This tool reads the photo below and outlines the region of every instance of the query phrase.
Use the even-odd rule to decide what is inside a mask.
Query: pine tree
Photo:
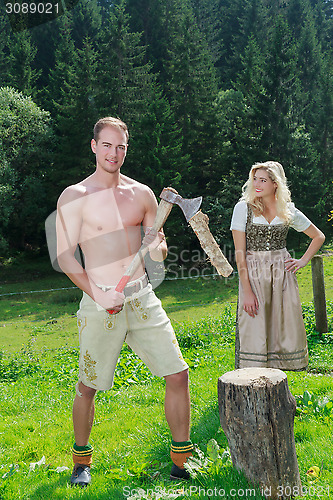
[[[156,194],[159,194],[163,187],[170,185],[177,189],[181,182],[183,176],[186,172],[189,166],[189,158],[182,155],[182,135],[176,124],[175,118],[168,102],[158,84],[153,84],[147,100],[147,106],[146,111],[135,124],[131,132],[131,136],[129,152],[126,160],[125,169],[129,174],[138,180],[148,185],[154,190]]]
[[[129,23],[129,15],[125,12],[126,0],[120,0],[110,11],[104,26],[100,50],[100,64],[98,69],[99,81],[99,92],[96,100],[98,108],[102,114],[118,116],[128,123],[135,122],[140,115],[145,112],[147,90],[152,84],[151,66],[145,63],[145,47],[141,42],[142,34],[137,32],[132,32]]]
[[[36,26],[31,32],[32,41],[37,49],[37,54],[34,63],[36,68],[40,73],[37,83],[38,94],[35,99],[37,103],[45,109],[49,109],[49,96],[48,91],[49,83],[49,76],[51,71],[55,65],[55,58],[60,38],[59,31],[59,21],[53,21]]]
[[[143,0],[137,1],[129,0],[129,12],[137,14],[135,25],[144,31],[144,40],[148,42],[147,52],[158,80],[165,93],[175,117],[177,126],[183,139],[182,155],[190,158],[190,165],[184,173],[183,182],[191,192],[201,191],[203,185],[207,184],[219,160],[218,156],[217,135],[217,121],[215,113],[214,101],[217,95],[217,80],[211,48],[205,37],[205,33],[198,27],[190,0]],[[211,12],[211,19],[215,17],[215,12]]]
[[[29,31],[26,30],[12,35],[9,40],[9,54],[8,61],[10,74],[9,79],[9,84],[26,95],[36,96],[38,92],[37,89],[37,81],[40,75],[40,71],[35,68],[35,62],[37,51],[37,49],[33,42]]]
[[[217,94],[217,80],[212,58],[203,34],[199,30],[196,24],[193,12],[188,2],[177,0],[168,0],[164,5],[165,33],[168,48],[166,59],[164,63],[164,87],[183,138],[183,154],[190,156],[191,164],[184,179],[193,193],[199,190],[208,182],[213,168],[217,160],[216,127],[217,121],[213,104]]]
[[[313,190],[311,186],[318,181],[318,171],[317,167],[318,157],[306,127],[304,116],[299,106],[304,97],[300,76],[300,70],[297,65],[298,59],[297,44],[292,36],[291,31],[284,17],[279,15],[267,45],[267,52],[263,78],[264,94],[261,101],[262,111],[259,115],[262,121],[263,126],[261,139],[259,143],[261,150],[267,153],[266,159],[274,159],[281,162],[285,167],[290,184],[293,196],[299,207],[305,211],[315,220],[314,213],[306,208],[315,206]]]
[[[58,33],[57,38],[58,39],[54,56],[55,60],[55,66],[50,70],[49,81],[46,92],[47,108],[55,118],[58,108],[71,93],[71,83],[74,77],[75,53],[76,52],[72,34],[72,22],[70,14],[66,13],[57,20]]]
[[[184,173],[183,182],[193,193],[208,182],[218,160],[216,136],[217,132],[214,102],[217,95],[217,79],[210,47],[205,38],[205,33],[199,30],[190,0],[182,0],[140,0],[140,2],[129,0],[129,13],[137,13],[139,21],[134,25],[144,30],[144,39],[148,42],[147,52],[158,80],[165,93],[175,117],[177,126],[183,139],[182,155],[190,157],[190,165]]]
[[[1,32],[0,41],[0,86],[5,86],[10,83],[9,68],[10,61],[9,60],[9,23],[1,4],[0,2],[0,34]]]
[[[165,55],[165,38],[163,24],[163,3],[159,0],[127,0],[126,11],[129,15],[129,20],[131,31],[134,32],[142,33],[142,41],[146,48],[145,57],[145,62],[149,61],[152,65],[154,74],[162,71],[162,62]]]
[[[302,93],[301,99],[298,105],[299,111],[303,116],[306,122],[311,122],[312,106],[314,96],[317,94],[319,82],[318,77],[321,72],[322,58],[323,58],[320,44],[317,38],[317,33],[314,18],[309,0],[291,0],[288,6],[287,18],[292,30],[293,37],[296,41],[297,49],[297,67],[298,67]]]
[[[320,42],[323,48],[325,48],[326,54],[331,53],[333,44],[333,4],[332,0],[310,0],[312,7],[315,19],[317,31],[317,35]]]
[[[82,163],[83,154],[78,154],[82,146],[80,142],[73,140],[74,136],[72,129],[73,121],[77,120],[79,124],[80,119],[74,111],[78,90],[77,85],[75,85],[76,73],[78,69],[78,56],[72,36],[72,20],[71,13],[66,13],[57,20],[58,38],[57,48],[55,54],[55,66],[51,69],[49,77],[49,84],[47,89],[46,100],[48,107],[54,119],[56,136],[55,167],[52,173],[52,183],[56,188],[50,196],[55,204],[56,199],[64,187],[72,183],[77,182],[84,176],[76,170],[77,163]]]
[[[260,158],[267,154],[262,144],[262,139],[265,123],[266,104],[265,99],[266,95],[266,91],[264,83],[264,70],[266,58],[255,36],[251,35],[243,54],[240,57],[242,67],[235,80],[234,88],[238,93],[231,94],[236,100],[234,106],[237,110],[237,114],[229,111],[230,104],[226,111],[227,115],[225,119],[229,124],[227,128],[230,131],[227,137],[232,147],[234,157],[235,155],[234,166],[242,177],[244,183],[247,178],[249,167],[251,165]]]
[[[56,114],[56,127],[58,139],[56,159],[57,168],[54,170],[53,181],[58,187],[59,191],[69,184],[77,182],[89,174],[93,168],[93,160],[90,148],[93,127],[99,116],[95,101],[96,97],[97,77],[97,55],[89,38],[85,38],[82,48],[74,53],[70,69],[67,74],[67,78],[62,83],[61,92],[54,103]],[[54,74],[56,82],[60,74]]]
[[[221,56],[217,64],[221,78],[221,84],[223,89],[225,90],[231,87],[230,83],[234,78],[235,74],[239,72],[239,67],[234,68],[234,63],[235,37],[239,38],[242,33],[241,19],[246,7],[246,0],[223,0],[220,2],[221,8],[221,33],[219,43],[220,44]],[[246,42],[242,43],[243,47],[246,43]],[[239,50],[238,54],[242,52]]]
[[[266,49],[266,58],[264,67],[263,82],[264,90],[261,101],[262,109],[259,118],[263,128],[261,142],[262,149],[268,153],[281,158],[289,154],[291,145],[291,134],[297,125],[294,119],[294,108],[293,103],[297,100],[297,96],[299,91],[299,82],[297,66],[297,59],[296,48],[291,35],[290,28],[281,14],[277,19],[271,33]]]
[[[324,59],[319,77],[319,85],[317,93],[314,97],[314,101],[312,117],[313,121],[308,127],[311,133],[311,138],[319,157],[317,172],[318,173],[316,186],[319,188],[314,191],[320,196],[316,196],[313,206],[317,208],[316,212],[320,215],[322,222],[327,221],[327,216],[333,204],[332,187],[331,180],[332,182],[333,146],[333,78],[332,65],[329,60]]]
[[[258,36],[258,42],[266,40],[268,27],[271,23],[268,11],[269,7],[266,5],[265,0],[221,0],[220,4],[221,20],[221,33],[219,42],[220,46],[221,56],[217,64],[221,78],[221,84],[223,89],[227,89],[231,87],[231,83],[235,80],[236,76],[242,69],[241,57],[245,49],[251,36]]]
[[[195,16],[196,22],[200,30],[205,36],[212,58],[214,63],[218,61],[221,57],[221,53],[220,40],[222,27],[220,1],[218,0],[191,0],[191,2]]]
[[[73,29],[72,32],[74,43],[77,48],[83,48],[84,42],[88,37],[92,46],[92,47],[96,49],[100,40],[102,21],[101,8],[99,5],[97,0],[81,0],[70,13],[72,21],[72,25]]]

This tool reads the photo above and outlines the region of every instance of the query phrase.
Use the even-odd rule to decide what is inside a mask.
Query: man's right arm
[[[83,206],[85,195],[80,186],[69,186],[61,195],[58,201],[57,210],[56,226],[57,240],[57,255],[58,263],[63,272],[70,278],[72,282],[99,304],[106,309],[112,309],[116,312],[120,312],[124,299],[124,295],[113,290],[104,293],[89,277],[87,273],[76,259],[74,255],[78,245],[81,231]]]

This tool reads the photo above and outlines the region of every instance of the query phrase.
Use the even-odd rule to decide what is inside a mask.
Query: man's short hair
[[[106,127],[109,126],[125,132],[126,138],[126,142],[128,142],[129,138],[129,134],[127,126],[123,121],[118,118],[112,117],[106,117],[99,119],[96,123],[94,127],[94,139],[97,143],[98,141],[100,132]]]

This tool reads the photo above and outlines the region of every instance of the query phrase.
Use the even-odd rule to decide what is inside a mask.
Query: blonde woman
[[[295,272],[306,265],[323,244],[326,236],[301,212],[292,204],[285,174],[281,164],[273,161],[253,164],[248,179],[243,188],[243,195],[234,208],[231,225],[235,248],[236,261],[239,275],[239,288],[238,315],[236,341],[236,368],[252,367],[268,367],[286,370],[304,370],[308,363],[308,349],[296,277]],[[286,248],[286,237],[290,227],[309,236],[312,240],[303,256],[299,259],[292,258]]]

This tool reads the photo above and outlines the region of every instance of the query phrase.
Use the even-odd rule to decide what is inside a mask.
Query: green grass
[[[71,452],[73,437],[71,410],[77,373],[77,338],[75,318],[80,293],[75,290],[19,295],[0,298],[0,334],[2,349],[0,361],[0,500],[89,499],[103,500],[124,499],[131,491],[133,498],[140,488],[151,491],[150,498],[244,498],[242,492],[253,487],[228,462],[212,466],[184,485],[168,481],[170,466],[170,433],[164,417],[164,381],[152,376],[143,364],[125,346],[118,363],[114,390],[98,393],[96,399],[96,416],[91,439],[94,446],[93,482],[86,491],[68,487],[69,471],[57,472],[58,467],[72,467]],[[234,367],[234,319],[237,296],[237,280],[212,279],[165,281],[156,291],[173,322],[184,356],[190,367],[190,382],[192,417],[191,438],[208,458],[207,445],[214,438],[222,450],[227,450],[227,442],[219,422],[217,399],[217,378]],[[310,410],[295,417],[295,441],[302,483],[308,490],[305,500],[316,498],[328,499],[327,488],[333,490],[332,443],[332,419],[323,420],[315,411]],[[332,376],[333,346],[331,334],[320,336],[315,332],[309,266],[299,273],[299,284],[310,348],[310,365],[306,372],[288,372],[288,384],[293,395],[301,397],[308,390],[317,401],[333,400],[333,380]],[[62,274],[50,273],[46,264],[22,273],[6,270],[0,293],[46,289],[72,285]],[[326,295],[328,300],[329,325],[332,332],[333,298],[331,278],[333,258],[325,257]],[[312,484],[305,473],[313,464],[321,468],[320,480]],[[225,497],[213,496],[214,488],[225,490]],[[22,277],[35,273],[34,281],[19,282]],[[29,464],[39,462],[44,455],[45,463],[32,469]],[[246,498],[263,499],[260,491]],[[237,496],[231,493],[239,489]]]

